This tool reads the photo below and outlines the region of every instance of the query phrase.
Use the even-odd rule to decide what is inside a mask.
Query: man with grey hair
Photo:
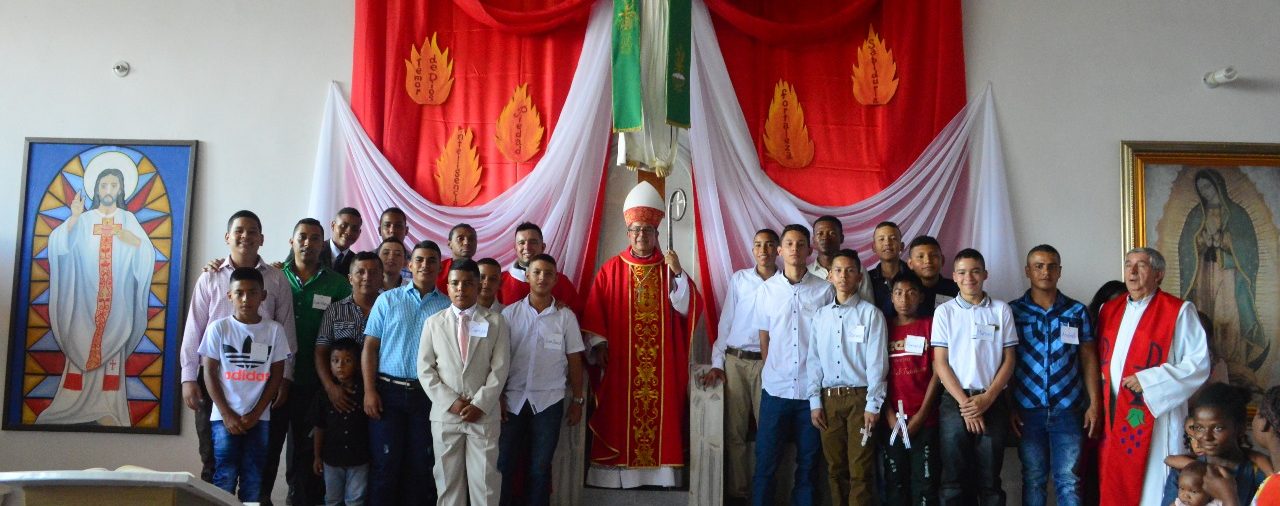
[[[1099,330],[1101,370],[1103,376],[1106,438],[1101,449],[1100,482],[1102,505],[1129,505],[1156,506],[1160,504],[1166,469],[1162,461],[1169,455],[1183,452],[1183,421],[1187,415],[1186,401],[1208,378],[1210,366],[1207,338],[1194,305],[1158,289],[1165,273],[1165,259],[1153,248],[1133,248],[1125,255],[1124,280],[1129,296],[1115,299],[1103,306],[1099,313]]]

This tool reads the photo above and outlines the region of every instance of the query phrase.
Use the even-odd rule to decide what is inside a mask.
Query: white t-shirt
[[[199,355],[216,359],[221,365],[221,375],[218,379],[229,408],[241,415],[250,412],[259,400],[268,382],[272,364],[288,359],[292,353],[288,345],[283,326],[277,322],[264,318],[257,324],[245,324],[231,316],[213,322],[209,327],[199,349]],[[215,422],[224,419],[215,403],[210,419]],[[262,413],[260,420],[269,420],[270,409]]]

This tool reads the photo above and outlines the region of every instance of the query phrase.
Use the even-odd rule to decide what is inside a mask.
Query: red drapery
[[[856,202],[883,189],[905,171],[940,130],[966,102],[960,1],[952,0],[925,3],[834,0],[801,2],[706,0],[716,24],[717,37],[747,124],[752,132],[763,169],[779,185],[813,205],[843,205]],[[762,138],[775,88],[780,79],[792,84],[814,146],[812,163],[802,168],[786,168],[768,155]],[[853,66],[858,63],[857,51],[867,39],[870,27],[892,52],[898,83],[895,95],[884,105],[862,105],[853,95]]]
[[[508,0],[504,1],[454,0],[361,0],[357,3],[351,104],[357,118],[388,160],[413,188],[433,202],[442,202],[435,180],[436,162],[455,127],[471,127],[482,170],[478,195],[466,205],[479,205],[492,199],[533,170],[555,128],[578,61],[591,0]],[[512,162],[500,152],[496,141],[498,117],[511,100],[516,88],[525,83],[532,103],[539,111],[544,131],[537,155],[525,162]],[[441,105],[419,105],[406,90],[406,60],[435,33],[441,50],[447,49],[453,62],[453,85],[447,100]]]

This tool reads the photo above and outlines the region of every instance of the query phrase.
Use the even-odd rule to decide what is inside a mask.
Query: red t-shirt
[[[905,414],[910,417],[917,413],[922,405],[933,374],[932,361],[932,349],[929,345],[931,334],[932,318],[922,318],[906,325],[897,325],[890,322],[890,326],[888,342],[889,350],[890,372],[888,382],[888,393],[885,403],[886,407],[897,410],[898,399],[902,401]],[[918,355],[911,354],[906,351],[907,336],[918,336],[924,339],[924,352]],[[938,423],[938,412],[936,406],[925,423],[925,427],[935,427]],[[896,421],[887,420],[891,425]]]

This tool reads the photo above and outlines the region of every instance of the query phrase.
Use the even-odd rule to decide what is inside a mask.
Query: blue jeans
[[[270,422],[260,421],[242,435],[232,435],[220,419],[211,423],[215,466],[212,484],[230,493],[235,494],[243,502],[255,502],[259,500],[262,472],[266,459]]]
[[[371,460],[368,501],[372,506],[413,505],[434,505],[436,501],[435,483],[432,474],[434,456],[429,415],[431,404],[424,391],[415,380],[412,388],[379,381],[376,388],[381,400],[383,411],[379,420],[369,420]]]
[[[348,506],[363,506],[365,499],[366,488],[369,468],[368,464],[347,467],[324,465],[323,474],[325,489],[325,506],[337,506],[341,504]]]
[[[1020,409],[1022,435],[1019,454],[1023,467],[1023,506],[1043,506],[1046,501],[1045,485],[1052,470],[1057,502],[1059,506],[1078,506],[1080,502],[1080,492],[1079,463],[1083,439],[1082,412],[1074,409]]]
[[[791,442],[796,443],[796,461],[794,487],[791,493],[790,505],[800,506],[813,504],[821,461],[821,444],[819,431],[812,425],[808,400],[796,400],[772,396],[766,390],[761,393],[760,414],[756,439],[756,465],[753,481],[752,504],[758,506],[774,504],[775,483],[773,478],[778,466],[778,460],[785,445]]]
[[[565,401],[563,400],[535,414],[528,402],[523,405],[519,414],[508,414],[508,419],[501,426],[497,467],[502,476],[501,505],[525,504],[539,506],[549,504],[551,488],[551,468],[563,421]],[[519,500],[514,495],[518,469],[520,462],[527,462],[528,466],[525,470],[525,486]]]

